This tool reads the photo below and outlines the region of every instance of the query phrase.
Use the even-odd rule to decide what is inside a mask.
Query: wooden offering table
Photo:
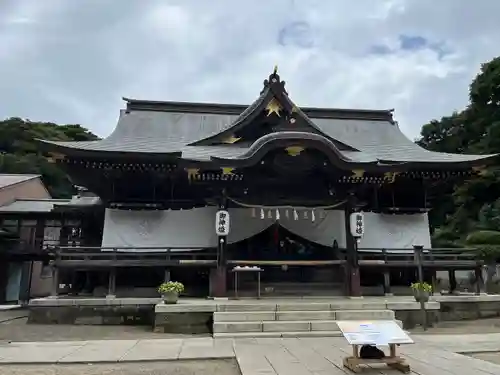
[[[371,367],[382,364],[405,373],[410,373],[410,366],[406,363],[405,359],[397,355],[396,350],[396,346],[403,344],[411,344],[415,342],[403,331],[395,321],[337,321],[339,328],[348,342],[353,347],[353,355],[343,358],[343,366],[356,373],[362,372],[363,367]],[[389,354],[381,358],[361,358],[359,348],[364,345],[379,346],[389,346]]]
[[[241,272],[248,272],[257,273],[257,298],[260,299],[261,295],[261,272],[263,272],[263,269],[259,267],[255,266],[235,266],[231,271],[234,275],[234,296],[237,300],[238,298],[238,285],[239,281],[238,278],[238,274]]]

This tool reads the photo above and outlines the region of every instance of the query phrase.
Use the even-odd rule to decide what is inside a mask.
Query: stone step
[[[338,320],[395,320],[395,312],[392,310],[340,310],[335,312],[335,319]]]
[[[248,332],[226,333],[214,333],[213,336],[215,338],[288,338],[311,337],[341,337],[342,333],[339,331],[300,331],[298,332]]]
[[[276,320],[276,312],[272,311],[251,311],[247,312],[214,312],[213,316],[214,322],[235,322],[258,321],[272,321]]]
[[[307,321],[259,321],[221,322],[214,322],[213,327],[214,336],[217,333],[236,333],[275,332],[302,332],[327,331],[331,332],[339,330],[336,320],[311,320]],[[402,321],[397,321],[400,326],[402,326]]]
[[[292,302],[270,303],[263,300],[262,302],[253,304],[249,303],[227,303],[229,304],[220,303],[217,307],[217,312],[249,312],[258,311],[262,312],[283,311],[321,311],[362,310],[387,310],[387,303],[373,302],[336,301],[334,302]]]
[[[391,310],[345,310],[335,311],[328,310],[324,311],[251,311],[229,312],[215,312],[213,316],[215,322],[254,322],[277,321],[302,321],[325,320],[391,320],[395,319],[395,313]]]

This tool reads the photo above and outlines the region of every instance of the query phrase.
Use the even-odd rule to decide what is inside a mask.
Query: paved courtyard
[[[235,358],[243,375],[341,375],[347,373],[342,367],[342,358],[350,354],[350,348],[342,338],[223,339],[207,338],[140,340],[106,340],[84,341],[4,343],[0,348],[0,374],[29,374],[36,367],[36,374],[43,374],[42,369],[47,374],[76,374],[75,369],[82,369],[81,365],[91,366],[83,374],[92,374],[96,373],[133,375],[138,374],[192,374],[192,367],[174,369],[182,364],[179,360],[203,360],[205,370],[202,374],[214,374],[228,375],[237,374],[230,360]],[[451,337],[447,335],[424,336],[415,336],[416,345],[401,346],[400,350],[409,363],[415,375],[500,375],[500,365],[456,353],[450,350],[455,348],[457,342],[461,341],[465,344],[464,348],[474,350],[500,348],[500,334]],[[377,374],[395,373],[394,370],[383,369],[369,372]],[[137,361],[143,362],[143,370],[137,370]],[[175,361],[165,363],[163,368],[157,361]],[[210,368],[215,372],[205,372]],[[26,367],[29,362],[32,366]],[[213,362],[218,359],[223,361]]]
[[[241,375],[235,360],[205,360],[203,361],[195,360],[193,361],[146,362],[104,364],[94,365],[82,364],[35,366],[31,365],[19,366],[8,366],[0,367],[0,375],[106,375]]]
[[[159,334],[151,332],[150,327],[120,326],[26,325],[26,313],[21,310],[0,311],[0,375],[49,375],[97,374],[118,375],[158,375],[171,374],[234,375],[238,374],[249,375],[308,375],[347,374],[342,367],[342,358],[350,353],[350,348],[343,338],[221,339]],[[407,358],[414,374],[423,375],[500,375],[500,318],[466,322],[446,322],[441,326],[424,332],[414,331],[412,336],[417,344],[400,347],[402,355]],[[398,373],[384,368],[367,372],[375,374]]]

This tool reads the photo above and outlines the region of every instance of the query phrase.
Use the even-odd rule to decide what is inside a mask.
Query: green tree
[[[0,122],[0,173],[17,173],[40,174],[51,195],[56,198],[68,198],[74,193],[74,188],[65,173],[55,165],[47,161],[48,154],[42,153],[36,139],[64,141],[85,141],[98,140],[99,138],[87,129],[79,125],[60,125],[44,122],[33,122],[19,118],[10,118]]]
[[[466,237],[466,244],[475,248],[477,252],[477,257],[485,262],[487,268],[485,284],[487,293],[495,293],[495,283],[496,265],[500,257],[500,232],[492,230],[486,230],[482,231],[473,232]]]
[[[463,110],[438,120],[434,120],[422,127],[421,136],[417,143],[423,147],[433,151],[459,153],[478,153],[485,154],[500,153],[500,56],[483,65],[479,73],[472,82],[469,89],[469,105]],[[480,176],[461,182],[444,182],[435,200],[435,207],[430,216],[431,224],[434,229],[441,227],[441,231],[437,232],[435,241],[443,240],[443,233],[447,233],[446,242],[451,235],[463,240],[472,231],[482,229],[489,229],[498,230],[500,204],[498,200],[500,196],[500,164],[490,165]]]

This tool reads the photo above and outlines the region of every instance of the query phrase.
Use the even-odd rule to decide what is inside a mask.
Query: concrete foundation
[[[166,305],[158,298],[45,298],[32,300],[29,305],[29,323],[46,324],[59,324],[116,325],[125,324],[150,326],[157,332],[195,334],[212,333],[212,326],[222,334],[234,331],[231,327],[235,326],[239,331],[277,332],[278,328],[293,328],[297,334],[305,335],[338,334],[335,321],[347,319],[395,319],[401,321],[405,329],[410,329],[421,323],[420,305],[410,297],[398,297],[367,297],[356,300],[336,297],[317,299],[228,300],[180,299],[178,304]],[[428,323],[432,325],[440,321],[464,320],[500,316],[500,295],[463,295],[441,296],[431,296],[431,301],[426,304]]]
[[[156,304],[160,302],[160,298],[91,298],[87,299],[45,298],[30,300],[28,323],[37,324],[64,324],[87,325],[148,325],[152,326],[154,322],[154,308]]]

